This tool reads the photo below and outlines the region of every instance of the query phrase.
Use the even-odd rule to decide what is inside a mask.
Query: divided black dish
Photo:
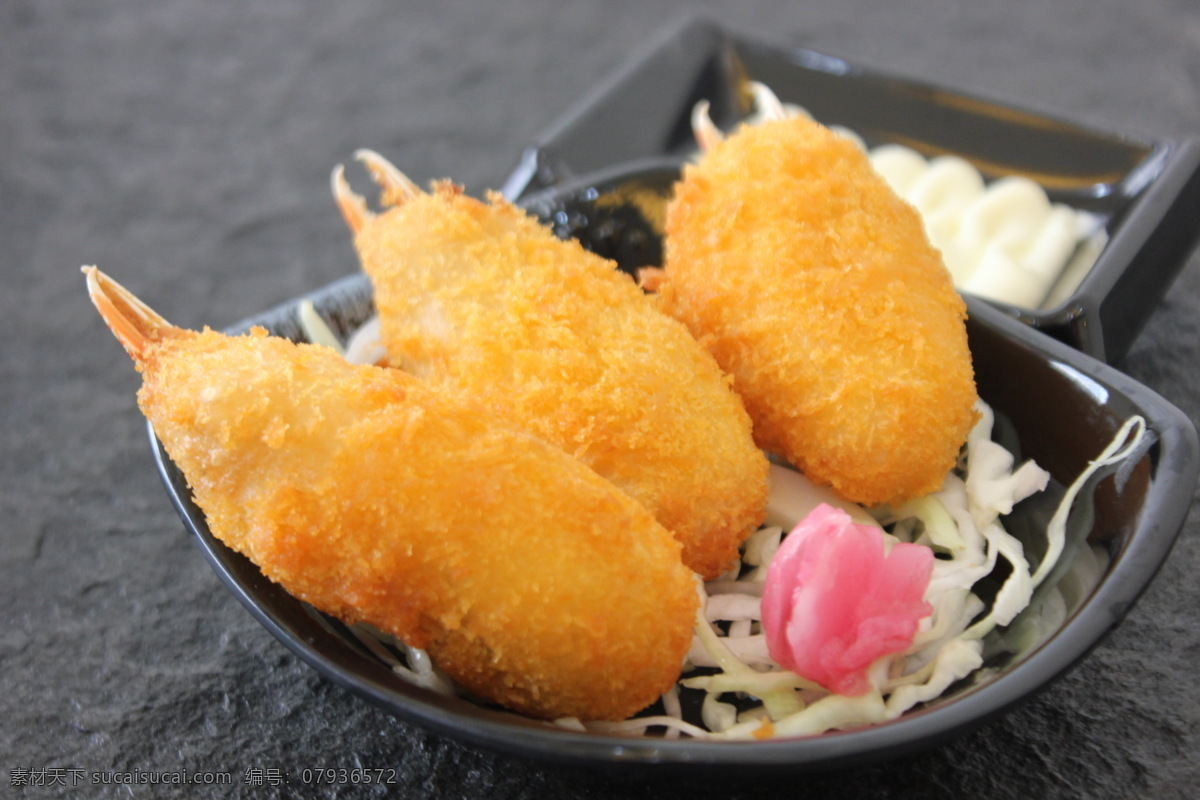
[[[848,126],[870,146],[891,142],[908,146],[928,157],[951,154],[967,159],[988,178],[1022,174],[1040,183],[1052,199],[1102,217],[1108,240],[1092,269],[1067,298],[1053,307],[1035,310],[994,303],[1006,314],[1111,364],[1120,360],[1192,252],[1200,232],[1200,142],[1155,140],[1100,130],[956,90],[901,78],[806,49],[775,45],[740,36],[705,21],[688,20],[655,41],[539,135],[523,155],[504,186],[507,197],[518,198],[598,172],[653,158],[684,159],[694,152],[689,116],[697,100],[709,99],[716,124],[726,129],[747,112],[746,81],[759,81],[774,89],[783,101],[800,104],[824,124]]]
[[[1051,470],[1057,493],[1105,446],[1126,418],[1138,413],[1147,419],[1151,445],[1116,480],[1110,475],[1095,487],[1093,516],[1076,529],[1061,572],[1047,583],[1076,580],[1071,571],[1083,540],[1099,546],[1109,563],[1093,586],[1072,589],[1066,619],[989,663],[995,672],[977,674],[959,683],[945,696],[894,721],[857,730],[800,739],[730,742],[598,735],[568,731],[457,698],[444,697],[403,682],[337,623],[294,599],[210,535],[202,512],[192,503],[186,482],[149,431],[160,472],[172,501],[218,575],[250,611],[278,639],[327,678],[400,717],[471,744],[540,760],[625,771],[731,773],[749,766],[764,772],[797,772],[835,768],[889,758],[935,744],[982,723],[1031,695],[1080,660],[1122,617],[1157,572],[1182,527],[1198,477],[1197,433],[1189,420],[1152,391],[1094,359],[1033,330],[988,305],[971,300],[969,332],[981,393],[1003,421],[1007,445]],[[654,223],[645,221],[644,206],[624,202],[631,195],[639,198],[678,165],[652,164],[634,176],[611,175],[607,184],[591,182],[531,196],[530,207],[548,223],[617,258],[628,271],[655,261],[659,243]],[[307,299],[342,338],[373,314],[369,281],[362,275],[349,277],[243,323],[236,331],[255,323],[288,338],[303,339],[296,308]],[[1047,503],[1025,503],[1008,519],[1015,536],[1045,523]],[[1021,620],[1037,628],[1036,608]]]

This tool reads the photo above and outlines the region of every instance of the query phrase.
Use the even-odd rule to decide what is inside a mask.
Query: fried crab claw
[[[725,134],[714,123],[710,114],[710,104],[706,99],[695,104],[691,117],[691,122],[694,136],[701,151],[708,152],[725,138]],[[763,121],[780,120],[790,116],[789,111],[770,88],[759,82],[750,82],[748,88],[753,100],[754,115],[751,121]]]
[[[82,271],[86,276],[89,297],[107,325],[130,356],[139,364],[145,361],[151,344],[165,337],[177,335],[180,331],[125,288],[94,266],[83,266]]]
[[[383,156],[369,149],[361,149],[355,152],[355,158],[364,165],[380,189],[380,203],[385,206],[398,206],[421,193],[419,187]],[[368,209],[365,199],[351,189],[345,177],[343,166],[339,164],[332,172],[331,186],[334,197],[351,231],[356,233],[375,215]]]

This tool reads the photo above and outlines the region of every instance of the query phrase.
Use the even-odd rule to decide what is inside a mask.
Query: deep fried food
[[[657,282],[663,310],[684,322],[733,379],[754,422],[754,435],[760,446],[793,462],[816,482],[829,484],[850,500],[869,505],[898,502],[936,490],[955,460],[975,417],[976,392],[964,325],[965,307],[915,211],[893,194],[854,144],[809,120],[795,117],[742,128],[686,168],[668,212],[665,266]]]
[[[761,523],[767,495],[767,461],[752,441],[749,418],[722,372],[682,325],[660,313],[629,277],[576,243],[559,241],[545,226],[494,194],[487,204],[468,197],[448,182],[437,182],[430,193],[421,192],[380,156],[360,153],[384,189],[384,203],[393,206],[376,217],[347,186],[339,168],[334,174],[334,192],[353,231],[363,266],[373,282],[384,342],[392,364],[438,385],[468,392],[501,417],[577,457],[644,505],[682,541],[684,562],[707,579],[717,576],[736,560],[738,544]]]
[[[260,329],[241,337],[176,329],[95,268],[87,269],[91,298],[144,375],[138,403],[173,460],[182,469],[214,535],[247,557],[296,597],[346,621],[368,623],[430,653],[438,665],[469,691],[539,717],[623,718],[645,707],[675,682],[689,644],[696,601],[695,578],[680,562],[680,545],[640,505],[563,451],[500,424],[473,404],[445,394],[400,371],[350,364],[327,348],[270,337]]]

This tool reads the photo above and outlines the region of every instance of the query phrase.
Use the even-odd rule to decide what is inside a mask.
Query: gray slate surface
[[[395,720],[320,678],[269,636],[223,588],[186,535],[159,486],[133,396],[139,380],[86,301],[79,265],[97,262],[177,324],[223,326],[355,270],[354,255],[327,189],[330,168],[362,145],[384,152],[418,181],[449,174],[475,192],[502,181],[525,144],[659,27],[695,9],[744,31],[1123,131],[1159,138],[1200,134],[1200,7],[1191,0],[1025,0],[818,1],[761,0],[467,3],[168,0],[150,2],[0,0],[0,444],[0,797],[383,797],[371,789],[247,787],[246,770],[358,767],[399,770],[394,796],[488,798],[838,797],[843,798],[1184,798],[1200,796],[1200,581],[1200,519],[1193,514],[1167,566],[1121,627],[1079,667],[1029,704],[957,742],[904,760],[839,774],[770,783],[750,776],[719,788],[684,780],[652,784],[535,765],[466,747]],[[1200,408],[1200,267],[1194,258],[1120,367],[1196,417]],[[223,770],[236,778],[226,789],[144,787],[16,788],[12,776],[46,767],[87,771]]]

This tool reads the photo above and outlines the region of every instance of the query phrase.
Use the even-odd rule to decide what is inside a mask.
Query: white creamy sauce
[[[986,185],[982,175],[968,161],[952,155],[927,159],[910,148],[892,144],[869,150],[870,159],[877,172],[922,215],[930,242],[940,250],[957,288],[980,297],[1034,309],[1053,304],[1051,293],[1078,251],[1091,265],[1099,248],[1080,246],[1102,233],[1101,221],[1094,215],[1051,201],[1040,185],[1026,177],[1008,176]]]

